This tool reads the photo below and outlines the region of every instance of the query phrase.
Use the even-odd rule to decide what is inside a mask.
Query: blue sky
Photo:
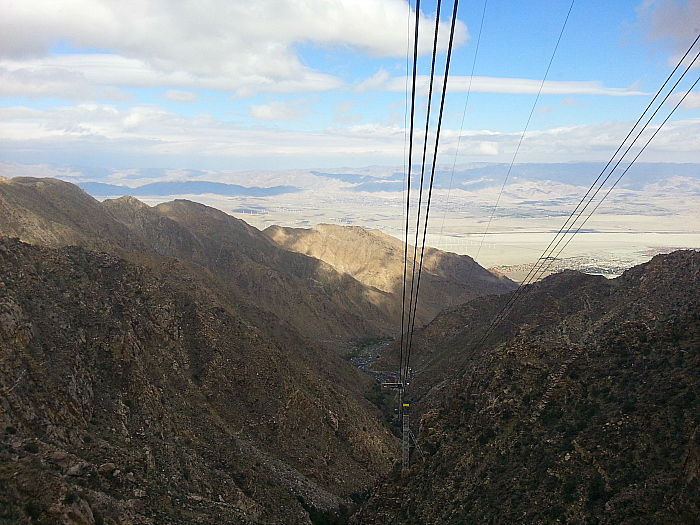
[[[403,164],[406,138],[406,65],[415,4],[397,0],[141,0],[0,0],[0,162],[126,168],[214,169],[219,170],[336,168]],[[700,0],[578,0],[574,6],[518,155],[517,162],[607,161],[700,29]],[[481,0],[461,3],[438,163],[511,162],[571,3],[555,0],[527,1]],[[655,162],[700,162],[700,93],[694,91],[640,160]],[[419,84],[426,86],[436,2],[422,2]],[[452,2],[443,3],[438,69],[441,74]],[[424,128],[426,89],[419,89],[416,127]],[[696,66],[678,90],[688,89],[700,70]]]

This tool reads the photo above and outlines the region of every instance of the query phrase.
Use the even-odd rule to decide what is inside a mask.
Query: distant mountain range
[[[299,188],[291,186],[277,186],[264,188],[260,187],[246,187],[238,185],[203,181],[171,181],[151,183],[136,187],[128,187],[96,182],[86,182],[76,184],[82,189],[91,195],[103,197],[118,197],[127,195],[136,197],[143,196],[197,195],[208,194],[213,194],[225,196],[248,196],[263,197],[298,192]]]
[[[25,175],[38,176],[52,176],[67,180],[77,180],[78,185],[92,195],[101,197],[136,196],[201,195],[207,193],[228,196],[274,196],[321,188],[326,183],[343,183],[346,190],[353,192],[402,192],[405,186],[404,167],[378,166],[359,169],[325,170],[257,171],[252,172],[180,170],[174,175],[171,170],[153,168],[128,170],[128,174],[118,176],[129,185],[119,185],[112,182],[119,171],[115,169],[75,166],[30,166],[0,163],[0,175],[12,177]],[[606,167],[605,163],[578,162],[574,163],[534,163],[509,165],[492,163],[460,164],[453,167],[442,165],[436,166],[434,189],[463,188],[473,191],[501,185],[507,173],[510,180],[549,181],[580,187],[588,187]],[[636,162],[619,184],[621,189],[640,190],[650,184],[658,184],[673,178],[700,180],[700,164],[654,163]],[[621,173],[629,164],[621,164],[616,173]],[[145,184],[133,186],[139,180],[150,181]]]

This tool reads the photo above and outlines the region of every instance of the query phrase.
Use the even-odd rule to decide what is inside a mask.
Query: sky
[[[238,170],[322,169],[405,164],[408,121],[407,77],[416,3],[397,0],[0,0],[0,161],[7,163],[86,166],[111,169]],[[594,0],[464,1],[459,6],[437,164],[500,162],[568,162],[607,161],[700,30],[700,0]],[[700,162],[700,92],[696,86],[640,159],[647,162]],[[425,128],[428,79],[437,1],[425,0],[420,4],[416,130]],[[439,100],[453,3],[446,1],[441,8],[434,102]],[[694,67],[669,101],[676,102],[698,76],[700,68]],[[438,108],[434,103],[428,142],[432,145]]]

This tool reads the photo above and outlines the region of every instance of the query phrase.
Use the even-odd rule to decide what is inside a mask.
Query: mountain
[[[70,245],[79,245],[93,250],[126,252],[124,251],[145,252],[150,251],[146,244],[122,224],[106,213],[100,203],[73,184],[50,178],[17,177],[12,179],[0,178],[0,234],[7,236],[15,236],[29,243],[34,244],[55,247]]]
[[[262,232],[282,247],[316,258],[330,265],[339,272],[347,274],[363,284],[391,295],[395,298],[394,322],[400,325],[400,306],[403,293],[404,259],[404,242],[376,230],[323,224],[310,229],[270,227]],[[469,256],[453,254],[428,247],[424,251],[419,293],[420,297],[417,318],[417,325],[425,324],[444,308],[461,304],[481,295],[507,293],[518,286],[506,277],[492,273],[480,266]],[[414,247],[408,247],[408,271],[410,275],[414,264]],[[415,266],[420,264],[420,253]]]
[[[243,304],[239,312],[257,326],[271,325],[256,312],[263,311],[273,314],[283,324],[289,324],[306,336],[344,349],[348,340],[397,334],[400,329],[403,268],[403,243],[379,232],[349,227],[320,226],[312,230],[270,228],[263,233],[242,221],[213,208],[185,200],[179,200],[150,207],[132,197],[125,197],[100,203],[72,184],[57,180],[17,177],[0,181],[0,233],[34,244],[56,247],[74,245],[115,254],[134,262],[149,264],[163,256],[174,257],[205,269],[224,282],[233,302]],[[428,248],[425,253],[418,321],[420,325],[433,318],[443,307],[459,304],[478,295],[507,292],[515,287],[514,282],[484,270],[470,258]]]
[[[285,248],[266,234],[216,209],[181,199],[151,207],[130,196],[99,202],[74,185],[55,179],[15,178],[0,181],[0,523],[223,523],[268,524],[344,522],[375,484],[387,476],[398,456],[398,445],[373,402],[376,382],[336,354],[347,340],[396,334],[399,299],[394,283],[376,278],[383,273],[396,274],[396,246],[380,235],[349,229],[329,230],[317,240],[337,253],[330,262]],[[471,260],[432,251],[426,259],[425,295],[434,307],[442,294],[446,305],[459,297],[512,288],[513,284],[473,265]],[[336,237],[354,244],[342,254]],[[374,270],[369,263],[384,250]]]
[[[184,200],[161,204],[152,209],[133,198],[125,197],[112,201],[104,201],[103,206],[115,218],[145,240],[147,244],[161,255],[178,258],[208,269],[231,288],[235,288],[237,296],[263,310],[274,314],[281,323],[289,324],[306,335],[333,345],[339,345],[349,339],[396,332],[386,305],[388,301],[387,294],[363,285],[348,275],[342,274],[317,259],[291,252],[277,245],[259,231],[242,221],[210,207]]]
[[[290,337],[284,347],[241,319],[225,293],[196,276],[187,265],[172,258],[160,270],[134,264],[113,255],[89,251],[78,247],[46,248],[7,239],[0,240],[0,518],[3,522],[70,523],[309,523],[309,513],[343,512],[390,467],[397,445],[362,394],[371,381],[333,353]]]
[[[227,184],[218,182],[198,181],[170,181],[166,182],[151,183],[133,188],[103,183],[93,182],[79,183],[79,187],[91,195],[108,196],[157,196],[214,194],[228,196],[239,196],[239,195],[260,197],[298,192],[299,188],[291,186],[257,187],[246,187],[234,184]]]
[[[344,514],[389,469],[396,454],[396,440],[380,422],[377,409],[363,397],[374,382],[312,338],[321,321],[343,338],[380,330],[356,314],[333,306],[348,297],[345,290],[363,286],[312,258],[281,249],[255,229],[216,210],[186,202],[173,203],[157,211],[130,197],[101,204],[73,185],[50,179],[0,180],[0,386],[3,395],[0,410],[0,520],[81,523],[309,523],[309,515]],[[315,307],[303,332],[269,309],[261,298],[277,294],[283,307],[288,293],[301,309]]]
[[[254,228],[241,221],[212,208],[187,201],[177,201],[152,208],[131,197],[100,203],[72,184],[52,179],[14,178],[0,181],[0,234],[17,237],[26,242],[54,247],[74,245],[115,254],[135,262],[158,265],[163,257],[176,257],[210,271],[226,282],[222,286],[230,291],[232,301],[243,304],[238,313],[254,315],[260,309],[275,315],[280,323],[292,325],[307,336],[335,344],[351,339],[394,333],[397,329],[388,310],[386,294],[369,288],[313,258],[290,252],[276,245]]]
[[[700,252],[684,251],[657,257],[613,280],[570,272],[553,275],[531,286],[491,338],[476,346],[488,325],[484,322],[505,303],[505,298],[483,298],[439,315],[418,337],[415,353],[452,360],[453,377],[424,396],[418,440],[425,459],[414,452],[410,471],[381,487],[353,520],[359,524],[390,523],[475,523],[686,524],[700,521]],[[431,375],[417,370],[412,386]]]

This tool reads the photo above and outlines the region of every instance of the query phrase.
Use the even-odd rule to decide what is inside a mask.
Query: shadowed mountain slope
[[[73,185],[52,179],[0,179],[0,520],[79,523],[307,523],[317,510],[347,514],[353,502],[388,472],[396,455],[396,441],[379,420],[379,411],[363,397],[374,383],[318,341],[334,343],[396,332],[397,295],[361,281],[321,260],[283,248],[258,230],[217,210],[184,200],[150,207],[130,197],[99,203]]]
[[[329,264],[339,272],[350,275],[363,284],[393,295],[398,306],[395,310],[396,323],[400,324],[400,305],[403,292],[404,260],[404,243],[377,230],[368,230],[358,227],[348,227],[322,224],[310,229],[299,229],[271,226],[263,232],[281,246],[319,259]],[[441,251],[433,248],[426,248],[423,258],[423,265],[420,283],[420,297],[417,318],[417,323],[421,325],[431,320],[442,309],[464,303],[476,297],[489,294],[503,294],[518,286],[507,278],[492,273],[482,267],[469,257]],[[409,247],[408,272],[413,271],[413,247]]]
[[[75,186],[58,180],[21,177],[0,181],[0,233],[29,243],[55,247],[74,245],[115,254],[141,264],[149,264],[160,256],[174,257],[205,268],[224,281],[237,301],[272,314],[283,323],[288,323],[305,335],[337,346],[350,339],[396,334],[400,327],[403,268],[403,246],[401,242],[377,231],[322,225],[312,230],[296,230],[273,227],[261,232],[242,221],[210,207],[184,200],[161,204],[152,208],[132,197],[125,197],[100,203]],[[425,254],[417,322],[422,324],[433,318],[442,308],[462,303],[479,295],[505,292],[516,287],[513,282],[484,270],[470,258],[428,248]]]
[[[426,396],[434,399],[421,419],[419,439],[426,461],[414,455],[412,468],[406,476],[384,486],[354,519],[356,523],[465,523],[686,524],[700,521],[700,252],[686,251],[658,257],[612,281],[571,272],[554,275],[532,286],[493,337],[477,351],[473,345],[485,328],[484,308],[497,312],[502,299],[481,299],[440,315],[419,335],[416,354],[460,361],[455,380]]]
[[[282,347],[242,320],[224,294],[193,277],[189,267],[172,259],[160,271],[127,262],[115,256],[72,247],[49,249],[4,239],[0,241],[0,516],[6,522],[65,520],[70,523],[118,523],[308,523],[308,509],[341,509],[351,504],[350,495],[362,492],[387,471],[395,454],[395,439],[380,425],[373,408],[360,394],[370,383],[344,361],[326,352],[324,359],[333,366],[317,367],[313,348]]]

